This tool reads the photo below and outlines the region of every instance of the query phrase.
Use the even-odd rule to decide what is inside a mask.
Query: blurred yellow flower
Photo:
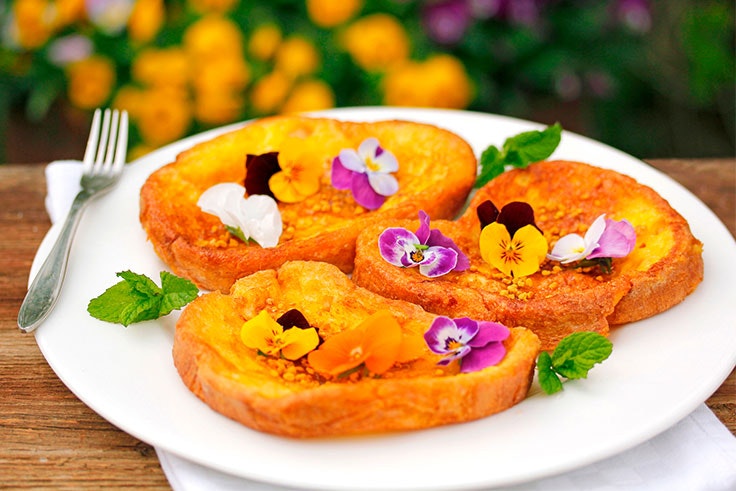
[[[343,33],[342,42],[345,48],[359,66],[368,71],[377,71],[384,70],[408,58],[410,50],[410,43],[408,35],[398,20],[391,15],[378,13],[364,17],[351,24]]]
[[[33,49],[42,46],[49,38],[54,30],[56,18],[53,5],[48,0],[17,0],[12,6],[12,14],[16,24],[7,26],[13,36],[13,41],[17,43],[20,47],[27,49]]]
[[[150,145],[157,146],[174,141],[185,135],[191,123],[192,115],[191,104],[186,91],[167,88],[153,88],[145,91],[143,95],[144,99],[138,109],[136,121],[139,131],[144,142]]]
[[[73,23],[84,18],[85,14],[85,0],[56,0],[55,3],[56,16],[57,16],[56,22],[58,27],[62,27]]]
[[[220,125],[236,121],[240,116],[244,107],[244,98],[242,94],[229,91],[210,90],[212,91],[196,91],[194,103],[194,116],[197,121],[209,125]]]
[[[127,111],[131,119],[135,119],[140,112],[140,108],[144,102],[144,91],[137,87],[130,85],[125,85],[118,89],[113,99],[112,106],[115,109]]]
[[[137,0],[134,5],[128,23],[128,33],[131,39],[135,42],[144,43],[150,41],[158,33],[164,22],[166,13],[163,0]]]
[[[293,89],[281,109],[281,113],[289,113],[321,110],[331,108],[335,106],[335,97],[332,88],[325,82],[321,80],[307,80],[297,84]]]
[[[388,72],[384,80],[384,101],[386,105],[431,107],[460,109],[467,107],[471,101],[473,94],[472,84],[461,62],[457,59],[449,55],[436,55],[423,62],[408,62]]]
[[[274,71],[260,78],[254,85],[250,95],[252,108],[257,112],[261,114],[273,113],[282,105],[291,87],[291,79],[279,71]]]
[[[201,60],[195,64],[192,74],[192,83],[196,90],[203,91],[242,91],[248,84],[250,80],[250,70],[245,60],[239,57],[221,57],[208,60]]]
[[[186,52],[196,59],[209,59],[224,56],[231,56],[242,57],[243,35],[238,25],[231,20],[219,15],[212,14],[204,17],[194,23],[186,30],[183,40],[183,45]]]
[[[334,27],[343,23],[352,17],[363,7],[364,1],[360,0],[306,0],[307,13],[312,21],[317,25],[323,27]]]
[[[320,63],[320,56],[314,45],[308,40],[299,36],[291,36],[283,41],[276,51],[274,65],[275,69],[285,74],[295,78],[301,76],[310,74],[316,71]]]
[[[144,84],[154,86],[168,86],[183,87],[188,83],[190,68],[189,59],[183,50],[176,47],[161,49],[149,48],[142,51],[133,61],[131,68],[131,74],[133,79]]]
[[[265,61],[271,59],[274,55],[282,39],[282,33],[277,25],[269,23],[258,26],[252,34],[248,42],[248,53],[254,58],[258,60]]]
[[[110,96],[112,90],[116,80],[115,67],[112,61],[104,56],[94,56],[71,63],[67,66],[66,73],[68,81],[68,97],[72,104],[83,109],[90,109],[98,107],[104,104]]]
[[[223,13],[229,11],[237,4],[237,0],[189,0],[188,2],[194,10],[201,13],[216,12]]]

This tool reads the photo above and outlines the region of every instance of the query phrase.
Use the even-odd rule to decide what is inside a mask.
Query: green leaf
[[[553,370],[568,379],[575,379],[586,378],[589,370],[596,364],[601,362],[608,358],[612,351],[612,343],[606,338],[598,333],[588,332],[578,332],[567,336],[558,344],[551,357]]]
[[[522,168],[526,167],[531,163],[543,160],[549,157],[560,144],[562,128],[558,122],[554,125],[548,127],[544,130],[524,132],[506,139],[501,150],[494,146],[490,146],[482,153],[480,161],[480,171],[474,186],[478,189],[502,173],[507,166]]]
[[[190,281],[164,271],[160,274],[162,287],[158,287],[151,279],[144,275],[137,274],[130,271],[125,271],[116,274],[124,279],[111,287],[102,294],[89,302],[87,309],[90,314],[97,319],[127,326],[133,323],[156,319],[184,306],[197,297],[198,291],[197,287]]]
[[[538,380],[541,387],[548,395],[555,393],[563,389],[562,383],[558,376],[552,368],[552,360],[548,352],[542,351],[539,355],[537,361]]]

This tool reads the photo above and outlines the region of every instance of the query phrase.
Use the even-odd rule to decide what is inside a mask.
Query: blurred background
[[[0,0],[0,162],[42,162],[60,158],[81,158],[94,107],[112,106],[129,110],[132,123],[129,155],[134,158],[165,144],[210,128],[263,115],[349,106],[380,105],[452,108],[502,114],[549,124],[559,120],[564,128],[597,139],[641,158],[734,156],[736,144],[734,2],[710,0],[273,0]]]

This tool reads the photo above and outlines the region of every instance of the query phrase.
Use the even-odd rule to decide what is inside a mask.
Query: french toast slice
[[[332,263],[348,274],[353,268],[355,240],[359,231],[372,223],[388,218],[411,218],[422,208],[437,217],[454,218],[465,202],[476,176],[477,162],[471,147],[457,135],[432,125],[401,121],[385,121],[369,123],[344,122],[330,119],[293,116],[276,116],[255,121],[239,129],[199,144],[177,156],[175,161],[152,173],[140,191],[140,220],[155,251],[174,272],[191,280],[203,289],[227,291],[236,279],[262,269],[276,268],[288,260],[318,260]],[[304,166],[320,169],[321,175],[319,192],[298,203],[277,203],[283,222],[283,232],[276,247],[266,248],[236,239],[216,217],[200,210],[196,203],[204,191],[216,184],[226,182],[244,184],[246,154],[258,155],[286,150],[298,154]],[[399,185],[398,193],[388,197],[379,209],[371,211],[357,205],[349,191],[332,188],[330,181],[332,159],[343,149],[355,149],[368,137],[378,138],[381,146],[396,156],[400,167],[395,175]]]
[[[338,333],[355,328],[364,319],[375,312],[387,309],[398,322],[405,336],[422,336],[435,317],[414,304],[385,298],[357,286],[334,265],[318,262],[293,261],[285,263],[277,270],[264,270],[238,280],[229,293],[211,292],[201,296],[186,307],[177,323],[173,351],[175,365],[186,386],[213,409],[253,429],[278,435],[301,438],[412,430],[473,420],[504,410],[525,398],[532,379],[540,342],[532,332],[523,328],[512,328],[510,336],[503,342],[507,352],[500,363],[475,372],[458,373],[457,362],[443,367],[436,364],[440,358],[424,346],[412,361],[397,364],[379,377],[353,375],[339,378],[323,378],[303,362],[261,355],[240,341],[241,326],[265,309],[275,318],[293,308],[299,310],[325,341]]]
[[[462,272],[453,271],[439,278],[427,279],[414,270],[398,268],[382,260],[377,245],[378,236],[387,226],[417,227],[418,222],[400,222],[390,221],[367,228],[358,238],[353,279],[357,284],[388,297],[416,303],[430,312],[457,317],[463,315],[500,322],[506,325],[523,325],[538,334],[544,350],[553,349],[564,336],[576,331],[592,331],[607,335],[610,325],[626,323],[652,316],[679,303],[697,287],[703,276],[702,245],[692,234],[686,221],[655,191],[620,173],[577,162],[553,161],[535,163],[524,169],[511,170],[495,178],[476,193],[466,211],[456,222],[432,221],[432,225],[454,240],[470,260],[470,268]],[[633,225],[637,238],[634,250],[625,258],[613,258],[611,272],[562,266],[556,262],[544,260],[539,271],[529,276],[515,279],[508,277],[482,260],[479,248],[480,222],[475,208],[486,200],[491,200],[499,209],[511,201],[528,202],[534,210],[536,224],[544,234],[551,249],[559,238],[569,233],[583,234],[600,214],[618,220],[626,219]]]

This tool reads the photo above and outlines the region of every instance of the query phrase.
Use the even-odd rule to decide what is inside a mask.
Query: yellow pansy
[[[258,60],[265,61],[272,58],[281,42],[282,38],[282,33],[278,26],[269,22],[268,24],[263,24],[256,28],[250,37],[248,44],[248,53],[254,58]]]
[[[281,113],[289,113],[321,110],[331,108],[335,106],[335,96],[330,86],[325,82],[321,80],[307,80],[297,84],[294,88],[281,109]]]
[[[93,56],[67,65],[68,91],[68,97],[72,104],[83,109],[89,109],[98,107],[104,104],[109,98],[116,79],[114,64],[108,58],[101,56]]]
[[[494,222],[483,228],[480,235],[479,244],[481,255],[484,261],[495,267],[505,274],[516,278],[530,275],[538,271],[541,263],[545,259],[548,247],[547,241],[539,230],[534,225],[526,225],[518,229],[512,237],[504,224]]]
[[[269,356],[282,356],[287,359],[294,360],[300,358],[316,348],[319,343],[319,337],[315,328],[311,327],[306,329],[295,327],[286,330],[268,314],[267,310],[262,310],[259,314],[244,323],[241,329],[240,336],[243,343],[248,347]]]
[[[303,148],[304,141],[300,139],[291,143],[287,140],[279,149],[278,161],[282,170],[269,178],[269,187],[277,200],[286,203],[292,203],[301,201],[318,192],[320,187],[320,179],[324,171],[321,165],[310,159],[308,149]]]
[[[143,43],[150,41],[159,31],[164,22],[166,13],[163,0],[137,0],[134,5],[130,16],[128,20],[128,34],[131,39],[136,42]]]
[[[275,54],[274,69],[294,78],[301,76],[310,74],[316,71],[320,63],[320,56],[314,45],[308,40],[299,36],[293,36],[284,40],[279,46]]]
[[[352,17],[363,7],[364,0],[306,0],[306,5],[308,16],[316,25],[327,28],[334,27],[343,23]]]
[[[378,13],[364,17],[351,24],[344,32],[342,38],[342,43],[355,62],[364,69],[370,71],[383,70],[407,59],[410,51],[410,44],[409,37],[402,25],[396,18],[387,14]]]

